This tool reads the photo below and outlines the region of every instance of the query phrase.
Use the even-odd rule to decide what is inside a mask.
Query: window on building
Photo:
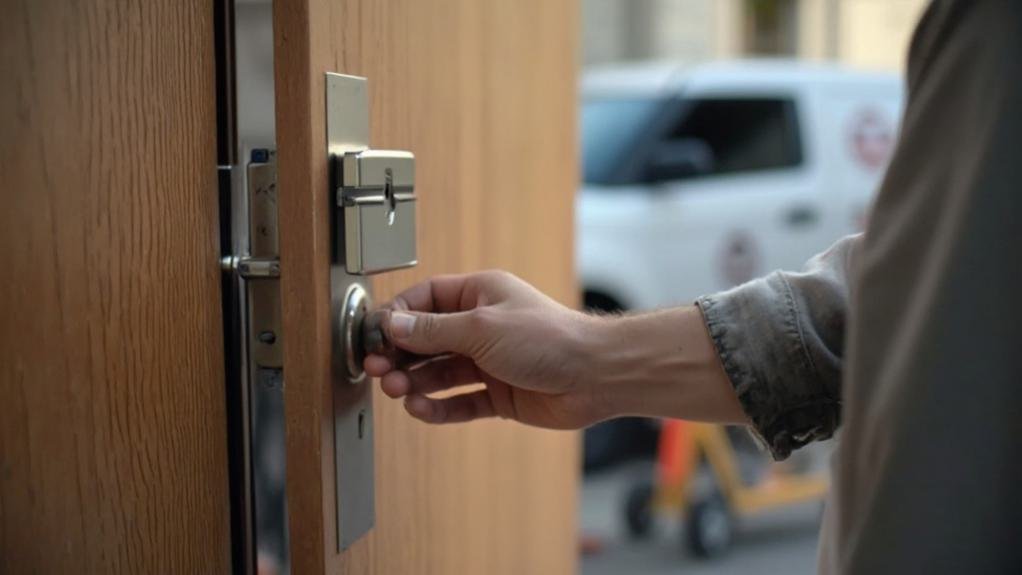
[[[745,43],[745,52],[749,54],[783,56],[792,56],[797,53],[798,29],[798,8],[796,0],[745,0],[745,17],[744,21]]]

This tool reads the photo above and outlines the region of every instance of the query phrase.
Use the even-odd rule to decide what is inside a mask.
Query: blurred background
[[[814,60],[834,61],[860,68],[899,72],[905,59],[905,50],[915,23],[928,0],[582,0],[582,63],[584,67],[621,62],[663,59],[702,61],[769,55]]]
[[[902,71],[912,31],[926,0],[582,0],[579,120],[583,172],[576,207],[576,263],[586,308],[611,313],[691,303],[697,296],[725,289],[778,269],[796,269],[839,237],[861,230],[868,215],[868,205],[894,146],[903,99]],[[583,573],[814,573],[818,529],[823,506],[831,441],[805,449],[775,465],[744,430],[633,418],[606,422],[585,432],[580,520]]]

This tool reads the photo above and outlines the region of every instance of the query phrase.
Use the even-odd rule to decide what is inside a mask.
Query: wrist
[[[585,334],[588,362],[587,372],[582,380],[588,382],[594,405],[602,419],[628,415],[677,418],[734,423],[743,423],[745,418],[705,326],[701,311],[694,305],[636,315],[595,317]]]

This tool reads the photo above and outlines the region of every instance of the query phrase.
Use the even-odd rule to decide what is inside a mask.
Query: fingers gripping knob
[[[385,324],[390,323],[390,333],[401,340],[402,336],[399,332],[403,329],[409,334],[415,321],[409,314],[401,312],[395,312],[385,309],[379,309],[366,314],[361,329],[361,339],[364,351],[363,358],[370,354],[382,356],[388,359],[392,368],[406,370],[414,370],[430,362],[448,358],[451,354],[424,355],[402,350],[395,345],[384,328]],[[402,325],[403,318],[412,318],[412,322]]]

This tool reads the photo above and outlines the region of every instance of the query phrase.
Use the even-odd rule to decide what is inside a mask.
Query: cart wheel
[[[719,494],[715,494],[693,504],[690,510],[685,532],[686,542],[689,549],[695,556],[702,558],[711,558],[723,554],[731,545],[733,534],[732,518],[725,502]]]
[[[654,494],[654,488],[651,482],[643,481],[632,486],[627,493],[624,510],[628,534],[635,539],[647,538],[652,531],[654,524],[653,502]]]

